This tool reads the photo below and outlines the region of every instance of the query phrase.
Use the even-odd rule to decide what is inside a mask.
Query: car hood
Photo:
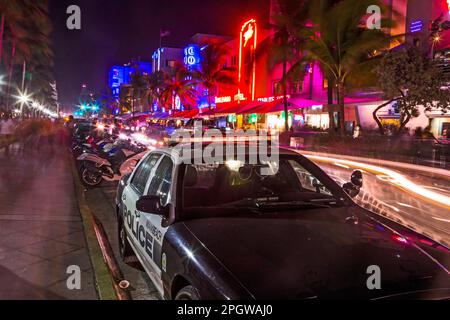
[[[402,237],[385,224],[371,218],[372,214],[358,207],[345,208],[321,209],[266,213],[259,215],[248,215],[197,219],[185,222],[186,226],[256,299],[274,298],[280,299],[313,298],[376,298],[437,288],[450,288],[448,268],[450,264],[450,254],[440,252],[440,258],[445,257],[446,261],[437,262],[432,255],[433,251],[426,251],[413,242]],[[378,266],[380,271],[381,290],[368,290],[367,281],[374,271],[369,266]]]

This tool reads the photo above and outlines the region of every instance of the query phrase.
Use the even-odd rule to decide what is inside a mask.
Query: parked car
[[[279,160],[260,160],[253,164],[240,160],[239,154],[234,158],[208,163],[195,158],[180,161],[181,154],[173,148],[149,152],[129,176],[123,177],[118,187],[116,199],[120,253],[123,260],[130,264],[140,263],[162,296],[167,299],[316,299],[351,298],[355,299],[432,298],[442,299],[450,297],[450,250],[435,242],[407,228],[356,205],[351,198],[357,195],[363,182],[361,172],[355,170],[350,182],[341,187],[311,161],[295,152],[279,148]],[[380,270],[380,290],[367,285],[373,268]],[[245,148],[244,154],[248,160],[254,154]]]

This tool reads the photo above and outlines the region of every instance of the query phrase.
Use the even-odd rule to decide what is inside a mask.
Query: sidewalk
[[[20,155],[14,147],[8,158],[0,150],[0,299],[97,299],[94,276],[86,244],[82,222],[76,202],[70,165],[62,148],[55,148],[55,154],[46,148],[25,157]],[[78,265],[81,270],[81,290],[69,290],[66,283],[69,276],[66,271],[70,265]]]

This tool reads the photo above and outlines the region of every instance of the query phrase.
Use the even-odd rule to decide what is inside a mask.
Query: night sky
[[[107,73],[110,66],[129,62],[132,59],[140,59],[144,61],[151,61],[151,54],[159,45],[159,29],[172,31],[170,37],[164,38],[163,46],[182,47],[188,43],[191,36],[196,33],[219,34],[233,36],[237,36],[241,24],[246,19],[255,17],[267,19],[268,15],[269,0],[166,0],[162,1],[146,0],[51,0],[50,8],[54,31],[52,36],[55,54],[55,75],[57,83],[60,103],[64,106],[72,106],[77,103],[82,83],[87,83],[91,90],[98,91],[107,86]],[[82,30],[71,30],[66,29],[66,8],[73,3],[81,7]]]

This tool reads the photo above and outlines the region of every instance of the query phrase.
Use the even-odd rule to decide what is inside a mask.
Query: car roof
[[[252,155],[256,153],[259,149],[259,143],[237,142],[203,142],[201,143],[182,143],[167,147],[154,150],[153,152],[162,152],[168,154],[176,155],[178,157],[182,157],[182,152],[189,149],[192,151],[196,149],[200,146],[203,150],[210,145],[214,149],[213,143],[219,146],[219,148],[221,144],[224,148],[230,145],[236,147],[234,155]],[[277,150],[280,156],[295,156],[299,157],[304,158],[301,154],[285,147],[276,146],[272,146],[268,142],[267,147],[270,156],[272,150]],[[239,146],[244,146],[244,149],[236,148]],[[191,159],[196,158],[193,153]]]

